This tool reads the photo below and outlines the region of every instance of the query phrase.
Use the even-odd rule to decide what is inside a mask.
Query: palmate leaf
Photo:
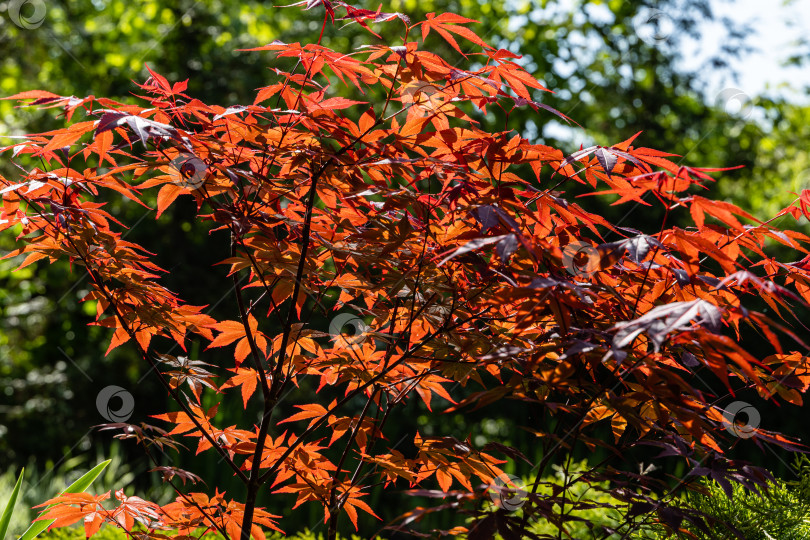
[[[210,371],[206,370],[203,366],[213,367],[211,364],[197,360],[192,360],[183,356],[176,357],[164,354],[158,356],[158,360],[177,369],[163,373],[171,378],[170,383],[173,388],[178,388],[186,382],[199,402],[203,386],[216,391],[217,388],[213,381],[215,377]]]
[[[635,320],[618,323],[613,328],[616,332],[613,339],[613,346],[620,349],[632,343],[639,334],[646,332],[649,336],[656,351],[660,350],[661,346],[666,338],[670,333],[691,328],[694,321],[714,332],[720,332],[722,320],[722,312],[718,307],[704,300],[695,300],[690,302],[676,302],[656,307]]]
[[[597,249],[603,257],[611,258],[613,256],[621,256],[626,252],[631,261],[639,265],[652,250],[664,248],[663,244],[657,239],[647,235],[640,234],[631,238],[597,246]]]
[[[470,241],[456,249],[440,261],[437,266],[440,266],[453,258],[476,250],[484,246],[501,241],[507,235],[503,235],[499,236],[478,238]]]
[[[151,138],[174,138],[182,143],[182,140],[174,127],[138,116],[111,111],[104,114],[98,122],[95,132],[96,136],[100,135],[109,130],[126,125],[135,133],[145,146]]]
[[[238,367],[230,370],[236,373],[219,388],[223,390],[234,387],[241,387],[241,394],[245,408],[250,398],[254,393],[258,384],[260,377],[257,371],[251,368]]]
[[[422,27],[422,36],[424,40],[433,29],[438,33],[459,53],[464,54],[452,35],[455,34],[477,45],[486,49],[493,49],[477,36],[474,32],[467,28],[459,25],[470,23],[479,22],[451,13],[442,13],[437,16],[435,13],[428,13],[426,17],[426,21],[419,23]]]
[[[334,3],[344,8],[347,12],[346,16],[336,18],[339,20],[344,20],[348,19],[359,24],[373,35],[380,38],[380,36],[371,30],[365,21],[371,21],[377,23],[388,21],[397,18],[407,25],[410,25],[410,19],[405,15],[398,12],[384,13],[379,10],[375,11],[365,9],[357,8],[339,0]]]
[[[110,497],[109,491],[100,495],[94,495],[83,493],[64,494],[48,500],[40,506],[48,506],[37,519],[36,523],[44,522],[49,523],[56,528],[69,526],[79,521],[83,522],[86,538],[92,537],[106,520],[111,517],[109,513],[101,503]]]
[[[182,482],[184,486],[188,480],[193,484],[200,482],[204,482],[200,476],[185,470],[170,466],[159,466],[149,470],[149,472],[156,472],[160,473],[164,481],[168,481],[177,476]]]
[[[633,163],[639,169],[643,171],[652,172],[651,167],[635,156],[628,152],[615,147],[607,147],[596,145],[578,151],[567,157],[560,165],[558,171],[563,169],[569,165],[590,155],[595,154],[597,161],[609,179],[617,163],[619,156]]]

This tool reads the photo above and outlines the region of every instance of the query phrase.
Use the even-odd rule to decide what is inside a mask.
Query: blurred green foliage
[[[728,178],[719,187],[722,194],[736,203],[755,210],[759,216],[771,216],[790,204],[805,189],[810,189],[810,150],[807,145],[810,135],[810,106],[798,104],[771,101],[763,98],[759,104],[768,119],[757,126],[759,130],[754,137],[753,133],[739,134],[740,138],[749,137],[747,149],[751,156],[751,167],[736,178]],[[804,233],[807,229],[807,220],[802,219]]]

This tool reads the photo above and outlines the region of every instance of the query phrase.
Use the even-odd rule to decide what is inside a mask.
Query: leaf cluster
[[[117,422],[104,427],[141,444],[178,497],[164,506],[122,492],[64,495],[50,500],[42,518],[64,527],[81,520],[89,538],[107,521],[131,532],[138,523],[152,539],[204,529],[228,536],[263,539],[265,529],[280,531],[285,510],[315,504],[334,539],[342,514],[359,531],[361,520],[378,518],[367,500],[372,490],[408,490],[445,499],[438,507],[408,510],[387,528],[406,532],[431,512],[452,511],[470,519],[437,534],[469,534],[470,538],[530,535],[530,519],[565,523],[590,503],[572,503],[569,491],[577,483],[611,482],[610,492],[633,516],[651,514],[675,530],[695,519],[653,495],[663,480],[621,470],[607,463],[642,444],[656,446],[689,469],[686,478],[710,476],[731,495],[734,482],[750,488],[767,485],[767,471],[724,455],[731,434],[795,450],[795,440],[755,424],[741,430],[720,403],[741,388],[800,406],[810,382],[805,342],[790,328],[794,305],[810,302],[810,263],[788,263],[768,255],[774,242],[807,255],[810,236],[772,225],[777,217],[800,218],[808,210],[805,194],[765,222],[732,204],[698,195],[717,170],[682,165],[676,155],[637,144],[640,133],[610,146],[598,145],[569,154],[510,131],[487,131],[467,113],[527,109],[541,117],[569,118],[533,98],[547,89],[516,62],[518,54],[490,46],[468,26],[475,21],[450,13],[432,14],[416,24],[402,14],[359,9],[338,0],[306,2],[305,9],[323,8],[323,25],[340,20],[362,25],[397,24],[402,28],[401,45],[369,45],[351,54],[315,44],[273,42],[252,50],[291,60],[292,69],[273,68],[276,80],[258,90],[253,103],[225,106],[206,104],[187,94],[187,81],[172,82],[155,71],[139,86],[141,105],[30,90],[10,97],[29,106],[63,111],[67,127],[29,136],[2,151],[22,170],[14,181],[2,177],[0,229],[18,232],[20,269],[40,260],[67,260],[89,276],[96,324],[112,333],[108,351],[125,344],[135,349],[173,401],[174,409],[152,416],[160,425]],[[147,247],[124,239],[125,225],[105,208],[105,196],[123,197],[145,207],[146,193],[156,193],[156,217],[171,211],[181,196],[194,202],[199,226],[229,234],[222,289],[238,315],[220,320],[160,283],[166,274]],[[496,443],[478,448],[468,436],[409,434],[409,449],[389,440],[387,428],[410,402],[421,401],[432,414],[494,407],[507,400],[519,401],[543,420],[527,428],[543,452],[535,464],[519,449]],[[488,513],[484,506],[509,456],[541,471],[577,447],[610,452],[604,462],[545,494],[537,474],[520,516]],[[625,228],[579,206],[567,192],[573,186],[616,198],[614,205],[659,205],[666,217],[647,232]],[[158,457],[187,443],[196,454],[213,452],[244,486],[243,500],[201,483],[201,475],[160,464]],[[476,46],[465,69],[452,65],[411,36],[436,34],[460,52],[459,40]],[[262,411],[257,421],[225,426],[218,411],[221,401],[236,390],[244,408],[254,401]],[[775,353],[758,359],[739,344],[745,332],[761,332]],[[292,508],[266,510],[256,504],[260,489],[295,496]],[[308,324],[314,312],[334,316],[329,334]],[[338,83],[351,88],[362,101],[331,94]],[[188,357],[188,345],[207,344],[202,360]],[[233,356],[225,365],[207,360],[220,348]],[[280,419],[279,406],[292,399],[298,412]],[[769,314],[745,306],[751,296],[768,304]],[[701,374],[720,384],[718,391],[701,389]],[[694,226],[673,226],[668,219],[678,212]],[[348,316],[358,331],[350,336],[342,331]]]

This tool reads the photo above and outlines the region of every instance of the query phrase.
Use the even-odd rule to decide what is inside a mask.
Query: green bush
[[[654,535],[648,538],[661,538],[674,537],[707,540],[740,538],[746,540],[810,540],[810,458],[800,454],[796,459],[796,467],[799,472],[799,481],[778,480],[770,483],[767,492],[755,493],[736,483],[731,485],[732,497],[728,496],[719,483],[707,480],[702,482],[703,492],[691,491],[681,497],[681,509],[699,511],[715,521],[707,523],[708,533],[686,523],[685,528],[694,536],[688,536],[682,533],[669,536],[662,526],[653,527]],[[739,536],[724,524],[729,524],[736,529]]]
[[[586,540],[618,540],[625,537],[624,533],[629,532],[633,522],[644,522],[645,516],[638,516],[628,521],[626,514],[627,504],[607,493],[611,488],[609,482],[594,482],[576,481],[576,478],[590,469],[586,460],[568,465],[568,472],[562,467],[557,465],[553,466],[554,472],[542,478],[536,493],[541,498],[545,497],[550,498],[555,491],[559,495],[560,489],[567,485],[566,499],[589,506],[594,504],[593,508],[571,510],[571,505],[564,509],[569,518],[560,526],[547,520],[533,519],[529,521],[528,531],[539,538],[556,538]],[[659,538],[659,530],[652,525],[651,519],[628,537],[637,540],[648,539],[653,540]],[[520,479],[525,491],[530,491],[537,477],[531,476]],[[483,510],[494,512],[498,509],[494,503],[487,503]],[[511,516],[522,519],[524,513],[518,508]],[[605,528],[616,529],[620,533],[606,536]],[[555,514],[559,514],[562,510],[555,504],[554,509]],[[496,538],[502,539],[501,534],[496,534]]]
[[[668,538],[707,540],[727,540],[739,538],[743,540],[810,540],[810,458],[800,454],[796,462],[800,480],[793,482],[778,480],[769,484],[769,489],[758,494],[738,484],[731,484],[732,498],[728,497],[721,485],[713,481],[703,480],[698,486],[699,490],[687,491],[682,494],[677,505],[682,511],[705,516],[707,533],[686,520],[681,524],[690,534],[668,530],[659,523],[655,514],[641,515],[635,518],[636,528],[627,536],[629,524],[625,520],[626,504],[607,493],[610,488],[608,482],[593,483],[578,482],[571,484],[566,494],[569,500],[603,506],[584,510],[576,510],[568,512],[574,519],[565,522],[562,532],[557,524],[542,520],[530,524],[529,531],[542,538],[560,538],[582,540],[617,540],[621,538],[636,540],[662,540]],[[562,467],[555,467],[555,473],[543,478],[537,493],[541,496],[550,496],[555,486],[560,487],[570,482],[570,478],[586,471],[588,467],[586,460],[571,466],[567,477]],[[522,478],[525,486],[532,486],[535,477]],[[602,527],[614,529],[620,533],[607,536]],[[495,504],[488,504],[486,510],[496,511]],[[519,508],[514,514],[522,518],[522,512]],[[739,537],[725,523],[737,529]]]

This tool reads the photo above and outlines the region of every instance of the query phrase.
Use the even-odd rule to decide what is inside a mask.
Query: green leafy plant
[[[84,473],[103,461],[110,462],[93,483],[94,488],[104,490],[117,486],[130,486],[139,470],[124,458],[122,443],[116,440],[106,448],[92,453],[84,453],[65,458],[57,463],[49,462],[39,463],[32,459],[25,466],[25,481],[17,500],[17,504],[10,521],[7,536],[19,537],[28,528],[38,512],[32,507],[54,496],[56,490],[65,488],[80,478]],[[0,475],[0,501],[7,500],[11,497],[16,481],[12,470]],[[166,500],[165,490],[154,490],[153,496]]]
[[[4,510],[0,518],[0,538],[6,538],[10,528],[11,520],[23,483],[25,469],[23,469],[18,477]],[[61,495],[72,493],[78,493],[86,491],[94,481],[110,463],[110,459],[97,465],[79,478],[64,490]],[[32,540],[38,536],[54,522],[52,521],[34,521],[25,531],[20,538],[20,540]]]
[[[60,496],[68,494],[76,494],[81,493],[87,490],[93,482],[109,464],[111,460],[107,460],[97,465],[74,482],[63,491]],[[23,534],[19,540],[32,540],[53,524],[55,520],[36,520],[31,525]]]
[[[13,512],[20,490],[24,475],[24,467],[18,477],[10,497],[0,517],[0,538],[5,538]]]
[[[498,514],[511,509],[515,510],[513,516],[521,520],[524,516],[522,508],[528,501],[528,487],[538,484],[536,496],[542,499],[554,500],[556,493],[567,492],[567,508],[559,507],[557,512],[566,514],[567,519],[553,520],[546,519],[530,520],[526,530],[530,538],[561,538],[582,540],[599,539],[619,540],[626,537],[636,540],[657,538],[662,529],[645,522],[645,516],[637,514],[628,520],[629,504],[611,494],[612,484],[607,481],[590,481],[586,478],[592,468],[586,460],[561,465],[553,465],[554,473],[541,478],[529,477],[514,480],[513,492],[506,497],[512,496],[505,505],[504,500],[496,498],[484,507],[485,512],[489,513],[493,521],[499,519]],[[500,539],[509,538],[499,533],[495,537]],[[616,531],[606,536],[604,531]]]
[[[676,503],[684,509],[702,517],[704,527],[686,526],[688,533],[678,534],[679,538],[706,540],[733,538],[744,540],[810,540],[810,458],[804,454],[798,454],[794,463],[799,479],[791,481],[774,479],[761,489],[752,490],[738,484],[722,484],[715,481],[703,480],[691,490],[683,494]],[[658,525],[648,529],[653,538],[667,538],[674,532]]]
[[[767,489],[758,493],[747,489],[739,485],[733,485],[730,497],[718,482],[704,482],[705,493],[691,492],[686,497],[685,506],[703,513],[717,521],[710,525],[708,533],[697,529],[690,531],[702,540],[709,540],[725,537],[735,537],[747,540],[767,540],[780,539],[803,540],[810,539],[810,500],[801,496],[782,481],[770,482]]]

